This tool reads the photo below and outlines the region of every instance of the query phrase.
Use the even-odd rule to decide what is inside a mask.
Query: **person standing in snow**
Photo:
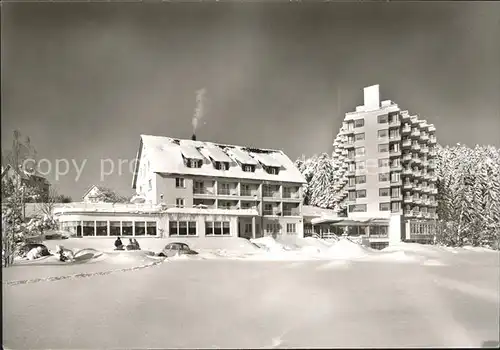
[[[132,240],[132,244],[133,243],[136,250],[140,250],[141,249],[139,244],[137,240],[135,238]]]
[[[119,236],[117,236],[117,240],[116,238],[114,245],[115,245],[115,250],[124,250],[123,244]]]

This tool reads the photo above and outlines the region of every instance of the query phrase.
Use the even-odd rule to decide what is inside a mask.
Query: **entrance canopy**
[[[338,217],[334,218],[322,217],[320,218],[316,218],[311,220],[312,225],[323,224],[341,225],[346,226],[348,225],[353,226],[357,226],[370,224],[389,225],[389,219],[387,218],[344,218]]]

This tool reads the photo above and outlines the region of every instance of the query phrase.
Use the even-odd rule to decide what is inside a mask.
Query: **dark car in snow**
[[[170,257],[184,255],[197,255],[198,253],[190,248],[187,244],[179,242],[174,242],[166,245],[164,249],[157,256]]]

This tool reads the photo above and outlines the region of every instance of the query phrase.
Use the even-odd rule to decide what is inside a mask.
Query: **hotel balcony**
[[[390,135],[389,138],[389,142],[400,142],[402,138],[400,134],[396,135]]]
[[[435,144],[437,142],[437,138],[435,136],[431,136],[430,135],[429,140],[428,142],[432,144]]]
[[[431,132],[435,132],[436,130],[435,126],[431,124],[428,126],[428,131]]]
[[[429,188],[429,193],[432,194],[436,194],[438,193],[438,189],[436,188]]]
[[[413,199],[413,203],[416,205],[422,205],[422,199],[419,197],[414,197]]]
[[[401,144],[403,148],[407,148],[411,147],[411,140],[409,139],[405,139],[401,142],[403,143]]]
[[[421,153],[425,153],[424,154],[429,152],[429,148],[426,146],[422,146],[420,150]]]
[[[437,154],[436,150],[434,149],[430,150],[429,151],[428,156],[433,157],[435,157]]]
[[[193,196],[215,196],[215,190],[212,188],[193,188]]]
[[[403,200],[405,204],[406,203],[413,203],[413,197],[411,196],[405,196]]]
[[[415,214],[410,210],[411,211],[406,210],[404,212],[403,210],[403,215],[409,218],[414,217],[415,217]]]
[[[413,137],[420,137],[420,131],[418,130],[412,130],[411,135]]]
[[[401,111],[400,116],[401,114],[401,119],[404,120],[410,120],[411,117],[407,110],[403,111]]]
[[[427,141],[429,140],[429,136],[426,134],[421,134],[420,137],[421,141]]]
[[[428,161],[428,165],[427,165],[429,169],[433,169],[437,166],[436,165],[435,161]]]
[[[418,218],[423,218],[424,217],[422,212],[417,212],[416,214],[415,212],[415,216]]]
[[[395,180],[392,179],[388,182],[390,182],[390,186],[392,187],[401,186],[403,185],[403,183],[401,179]]]
[[[351,149],[355,148],[355,144],[354,140],[352,141],[350,141],[344,144],[344,147],[347,151],[347,149]]]
[[[436,175],[432,175],[428,174],[429,175],[428,180],[432,182],[436,182],[437,181],[437,177]]]
[[[401,150],[399,149],[390,149],[389,151],[389,155],[392,157],[399,156],[401,156]]]
[[[411,126],[407,124],[406,124],[402,127],[401,132],[404,134],[410,134],[411,132]]]
[[[429,163],[427,160],[422,160],[422,166],[427,167]]]
[[[413,188],[413,186],[414,186],[412,182],[406,182],[403,184],[403,188],[406,190],[409,190]]]
[[[297,208],[288,208],[283,210],[283,216],[300,216],[300,210]]]
[[[438,202],[435,200],[430,200],[428,204],[428,206],[432,207],[436,207],[438,206]]]
[[[279,191],[264,191],[263,193],[263,197],[266,198],[280,198],[281,196]]]
[[[413,191],[420,192],[421,192],[422,187],[419,183],[418,185],[414,185],[413,190]]]
[[[238,190],[235,186],[234,188],[219,188],[217,191],[217,195],[220,196],[238,196]]]
[[[422,176],[422,172],[419,170],[414,170],[413,172],[413,176],[416,177],[420,177]]]
[[[389,119],[388,124],[390,125],[388,126],[392,128],[396,127],[400,127],[401,123],[401,121],[397,119]]]
[[[240,190],[240,196],[245,197],[252,197],[259,196],[259,191],[260,190],[256,189],[251,190],[244,189]]]
[[[407,154],[403,154],[402,159],[404,161],[411,161],[412,159],[412,154],[410,153],[405,153]]]
[[[412,144],[411,147],[412,150],[416,151],[420,150],[420,145],[418,144]]]
[[[292,201],[296,201],[301,199],[300,192],[290,192],[284,191],[283,194],[283,200]]]
[[[403,175],[413,175],[413,170],[410,168],[404,168],[403,173]]]
[[[350,135],[355,133],[355,132],[354,128],[352,128],[344,130],[343,135]]]
[[[413,157],[412,159],[414,163],[418,164],[419,166],[421,163],[421,159],[418,157]]]
[[[280,216],[282,212],[280,208],[276,207],[275,208],[269,209],[264,209],[263,211],[263,215],[270,216]]]
[[[392,196],[392,194],[390,198],[391,200],[392,201],[403,201],[403,197],[401,194],[398,196]]]
[[[391,171],[402,171],[403,169],[401,165],[396,163],[391,163],[390,166]]]

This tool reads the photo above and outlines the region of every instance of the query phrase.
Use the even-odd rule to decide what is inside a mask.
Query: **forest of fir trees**
[[[492,146],[476,146],[472,148],[458,144],[454,146],[437,146],[436,171],[438,193],[437,197],[438,205],[437,211],[439,228],[436,234],[436,243],[449,246],[462,246],[466,245],[498,247],[500,236],[500,149]],[[334,164],[334,159],[329,155],[325,153],[307,158],[303,156],[294,162],[308,183],[304,185],[304,204],[341,211],[346,208],[338,208],[334,199],[338,194],[336,190],[339,179],[344,179],[345,169]]]

